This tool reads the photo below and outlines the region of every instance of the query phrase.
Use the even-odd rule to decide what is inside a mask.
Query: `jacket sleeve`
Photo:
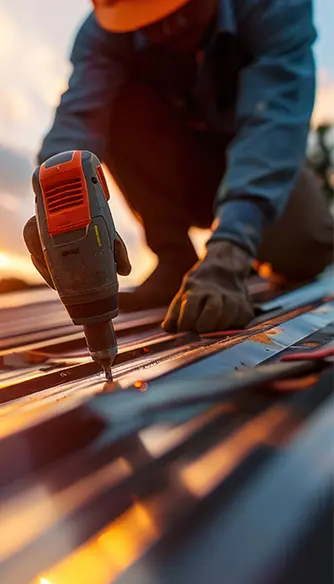
[[[110,125],[110,119],[113,101],[126,76],[126,68],[122,60],[124,49],[112,33],[106,31],[100,27],[92,13],[88,17],[77,34],[72,51],[71,58],[73,69],[67,91],[62,95],[60,103],[57,109],[52,127],[44,139],[37,161],[41,163],[51,156],[60,152],[73,149],[86,149],[95,153],[98,157],[103,159],[109,134],[106,130]]]
[[[239,34],[252,54],[252,63],[241,72],[237,110],[237,134],[229,149],[227,171],[216,198],[216,218],[212,240],[225,239],[234,241],[248,250],[254,256],[260,244],[264,227],[277,218],[282,213],[304,159],[310,118],[313,110],[315,83],[315,69],[312,48],[316,35],[313,24],[311,0],[269,0],[237,0],[236,5],[240,4],[238,18]]]

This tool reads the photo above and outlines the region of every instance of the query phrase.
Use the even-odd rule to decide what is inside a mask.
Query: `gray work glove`
[[[42,249],[35,215],[29,219],[24,228],[23,235],[27,248],[30,253],[33,264],[49,286],[54,288],[52,280],[46,264]],[[126,247],[120,235],[116,232],[116,238],[114,244],[114,256],[118,274],[124,276],[130,275],[131,267]]]
[[[204,333],[233,328],[240,328],[245,326],[250,322],[254,315],[253,307],[249,298],[246,286],[246,279],[249,273],[252,259],[247,252],[237,245],[227,241],[217,241],[208,243],[206,257],[199,262],[184,276],[181,288],[172,302],[169,309],[163,325],[164,329],[169,332],[178,332],[191,330]]]

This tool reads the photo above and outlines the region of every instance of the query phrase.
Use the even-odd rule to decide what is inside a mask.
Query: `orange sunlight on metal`
[[[134,383],[134,387],[140,391],[143,392],[147,391],[148,387],[148,385],[145,381],[139,380],[135,382]]]
[[[54,567],[42,577],[37,578],[32,584],[92,584],[92,574],[94,584],[109,584],[140,557],[147,547],[153,543],[158,535],[159,531],[153,515],[147,506],[137,503],[116,520],[106,529],[97,536]]]
[[[291,392],[302,391],[310,387],[316,383],[318,379],[318,375],[310,375],[305,377],[293,379],[282,380],[274,382],[270,385],[270,389],[280,392]]]
[[[219,443],[182,469],[180,474],[183,485],[195,496],[200,498],[206,496],[253,450],[261,443],[269,443],[272,435],[276,428],[280,427],[290,416],[289,410],[283,407],[273,407],[250,421],[223,443]]]
[[[91,584],[94,573],[94,584],[111,584],[147,551],[167,528],[159,512],[160,507],[154,498],[142,504],[138,502],[98,535],[49,570],[43,577],[49,584]],[[281,406],[271,408],[246,424],[243,428],[235,432],[230,439],[211,448],[197,459],[188,462],[177,471],[183,487],[194,496],[200,498],[211,492],[235,466],[260,444],[273,444],[277,438],[277,429],[293,427],[293,415],[289,408]],[[40,577],[31,584],[40,584]]]
[[[279,284],[280,283],[284,283],[284,278],[275,273],[270,263],[262,263],[262,264],[256,260],[253,262],[253,266],[261,277],[266,280]]]
[[[264,263],[259,265],[258,270],[259,274],[265,279],[271,279],[273,276],[273,272],[271,264],[267,263]]]

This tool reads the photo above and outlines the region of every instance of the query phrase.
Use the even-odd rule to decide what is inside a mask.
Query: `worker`
[[[158,265],[149,278],[133,291],[119,294],[120,309],[137,310],[170,305],[164,323],[166,331],[193,330],[203,332],[246,326],[255,314],[245,284],[254,260],[271,263],[274,271],[289,281],[305,281],[317,275],[332,261],[333,223],[319,182],[305,164],[305,153],[315,89],[315,69],[312,46],[316,36],[312,18],[311,0],[269,0],[94,0],[94,9],[77,34],[71,57],[73,69],[68,88],[62,97],[51,129],[45,138],[38,158],[40,163],[60,151],[75,149],[91,150],[106,164],[130,207],[143,224],[148,245],[157,256]],[[26,243],[40,271],[48,277],[33,217],[25,228]],[[199,261],[188,234],[191,226],[211,229],[204,259]],[[118,261],[124,273],[129,272],[124,247],[120,243]]]

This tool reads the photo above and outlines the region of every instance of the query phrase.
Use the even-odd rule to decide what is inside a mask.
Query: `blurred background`
[[[33,213],[33,197],[30,185],[30,179],[35,163],[35,157],[44,134],[51,125],[54,108],[58,103],[61,92],[65,89],[70,70],[68,59],[75,32],[91,8],[90,0],[58,0],[52,3],[41,0],[1,0],[0,9],[0,212],[0,292],[15,287],[40,284],[41,280],[31,264],[22,239],[22,229],[25,222]],[[312,122],[313,127],[334,122],[334,0],[315,0],[316,21],[319,37],[315,48],[318,67],[318,84],[316,105]],[[145,246],[142,230],[133,218],[109,177],[112,193],[111,206],[117,227],[126,241],[134,268],[130,277],[126,279],[126,284],[132,285],[143,279],[154,266],[154,257]],[[197,249],[201,250],[206,237],[206,233],[194,232],[193,236]]]

